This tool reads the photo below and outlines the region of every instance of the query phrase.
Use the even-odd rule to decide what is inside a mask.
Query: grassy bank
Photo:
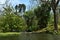
[[[0,40],[60,40],[60,36],[59,35],[55,35],[43,33],[35,32],[18,32],[20,33],[13,32],[10,32],[6,33],[0,33]]]
[[[19,35],[20,33],[13,32],[10,32],[6,33],[0,33],[0,40],[18,40],[19,39]]]

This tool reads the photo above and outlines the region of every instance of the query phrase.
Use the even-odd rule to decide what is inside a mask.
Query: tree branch
[[[57,0],[56,5],[57,6],[60,0]]]

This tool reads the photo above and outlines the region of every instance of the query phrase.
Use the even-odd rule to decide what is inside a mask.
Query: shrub
[[[3,33],[4,32],[16,32],[25,31],[26,27],[25,20],[24,22],[23,18],[12,13],[11,14],[7,14],[1,17],[0,22],[0,27]]]

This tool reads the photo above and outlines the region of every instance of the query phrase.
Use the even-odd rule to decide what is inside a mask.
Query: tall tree
[[[41,4],[41,6],[38,6],[37,9],[34,10],[34,12],[36,16],[38,21],[38,25],[39,29],[42,29],[47,27],[50,16],[50,11],[51,9],[49,4],[45,3],[46,4]]]
[[[19,12],[25,12],[26,9],[26,5],[24,4],[19,4]]]
[[[60,0],[34,0],[36,1],[45,3],[43,2],[46,2],[50,3],[52,9],[54,14],[54,30],[58,31],[58,27],[57,23],[58,25],[57,20],[56,10]]]
[[[57,30],[58,32],[58,24],[57,26],[58,22],[57,24],[57,18],[56,11],[58,4],[60,0],[53,0],[51,1],[51,5],[54,15],[54,30]]]
[[[22,13],[25,12],[26,8],[26,5],[24,4],[19,4],[15,6],[16,12],[15,14],[17,14],[17,12],[18,12]],[[18,10],[19,11],[17,11],[17,10]]]

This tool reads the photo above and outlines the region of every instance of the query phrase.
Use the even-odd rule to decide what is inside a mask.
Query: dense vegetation
[[[53,16],[54,15],[50,13],[51,11],[51,6],[52,5],[48,4],[48,2],[46,2],[41,4],[37,6],[35,6],[37,7],[31,10],[26,11],[25,12],[26,8],[25,4],[19,4],[14,7],[10,6],[12,5],[8,5],[5,7],[3,7],[4,9],[1,15],[0,16],[0,32],[29,32],[38,31],[39,29],[39,31],[43,30],[48,31],[54,30],[54,28],[52,27],[54,23]],[[52,19],[52,20],[51,21],[51,19]]]
[[[7,5],[7,3],[5,7],[3,7],[2,13],[0,15],[0,40],[60,40],[59,36],[60,34],[60,17],[59,19],[60,15],[59,13],[58,16],[56,11],[58,10],[56,10],[59,2],[59,0],[55,1],[57,0],[50,0],[52,1],[47,0],[43,1],[45,0],[32,0],[29,2],[35,2],[36,3],[37,1],[37,5],[36,5],[32,3],[30,4],[32,9],[28,8],[31,9],[26,11],[26,5],[24,4],[18,4],[14,7],[11,5]],[[54,35],[57,34],[59,35]]]
[[[19,4],[20,6],[19,7],[17,7],[17,5],[15,6],[15,9],[13,7],[9,5],[10,6],[4,7],[3,14],[1,14],[1,16],[0,16],[0,32],[23,32],[23,31],[28,31],[29,33],[30,31],[37,31],[37,30],[40,30],[47,27],[48,26],[48,22],[50,18],[50,11],[51,10],[49,4],[46,3],[45,4],[41,4],[41,6],[39,6],[33,10],[27,11],[25,12],[25,6],[23,4],[21,5]],[[24,13],[24,15],[21,15],[22,13]],[[14,11],[16,9],[16,11]],[[19,10],[18,12],[17,10]],[[24,10],[23,12],[22,10]],[[23,6],[23,9],[22,9]],[[21,7],[20,7],[21,6]],[[20,7],[20,8],[19,7]]]

